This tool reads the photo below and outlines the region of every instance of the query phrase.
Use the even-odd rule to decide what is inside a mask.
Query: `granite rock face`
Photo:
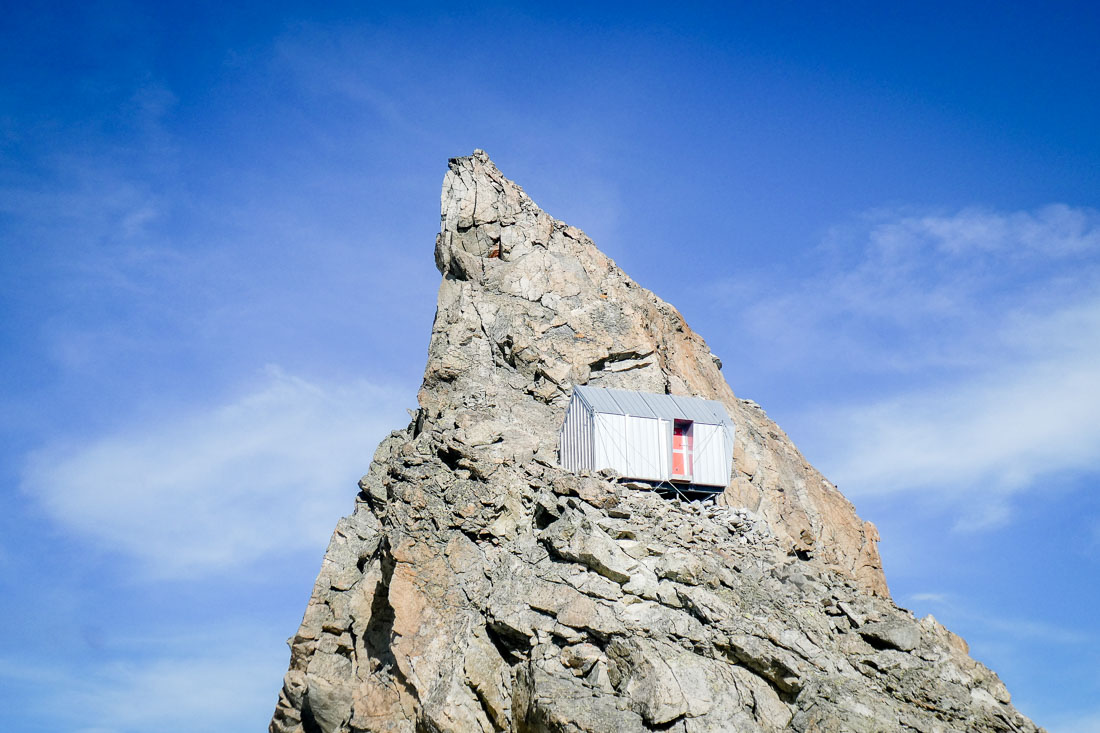
[[[1036,731],[1011,705],[1008,692],[994,674],[968,656],[965,643],[930,617],[918,621],[890,601],[875,544],[878,535],[754,403],[736,398],[720,374],[720,363],[674,308],[633,282],[580,231],[546,215],[479,150],[451,162],[444,181],[436,263],[443,276],[416,418],[382,442],[361,485],[354,512],[338,523],[300,628],[291,641],[291,662],[270,728],[271,732],[424,731]],[[730,487],[715,501],[690,503],[666,499],[606,472],[571,474],[556,466],[557,433],[574,383],[698,396],[723,401],[737,425]]]
[[[443,184],[442,229],[436,243],[436,262],[443,275],[424,382],[418,398],[426,419],[438,424],[455,421],[458,429],[473,430],[483,439],[503,438],[503,450],[519,461],[536,454],[550,462],[556,461],[557,433],[573,383],[703,397],[724,402],[736,425],[734,470],[725,498],[731,504],[750,508],[766,520],[782,543],[814,555],[816,561],[852,577],[862,587],[881,596],[887,594],[873,526],[860,520],[848,500],[804,459],[782,431],[754,403],[737,399],[721,374],[720,364],[700,336],[692,331],[677,310],[631,280],[579,230],[552,219],[482,153],[452,162]]]

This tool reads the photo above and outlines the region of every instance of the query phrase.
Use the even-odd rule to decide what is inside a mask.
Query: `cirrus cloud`
[[[1003,212],[973,208],[948,213],[882,209],[871,212],[848,225],[834,229],[813,256],[783,272],[758,273],[714,287],[750,338],[764,368],[802,372],[810,362],[828,393],[819,393],[797,415],[791,430],[805,450],[851,496],[916,490],[944,504],[964,507],[958,528],[978,528],[1002,523],[1011,516],[1011,494],[1042,489],[1045,479],[1061,474],[1100,473],[1100,255],[1100,211],[1055,204],[1029,211]]]
[[[35,498],[52,520],[105,548],[133,556],[153,575],[187,576],[245,565],[265,555],[320,547],[331,531],[333,518],[350,511],[357,478],[366,470],[378,441],[390,430],[403,424],[399,395],[368,382],[321,386],[270,367],[259,385],[233,401],[72,445],[52,445],[35,452],[27,462],[21,489]]]

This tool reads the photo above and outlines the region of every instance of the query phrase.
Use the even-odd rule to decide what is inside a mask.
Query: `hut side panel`
[[[593,422],[592,415],[579,400],[574,399],[568,407],[560,436],[560,462],[563,467],[571,471],[594,468],[593,433]]]
[[[603,468],[609,468],[626,475],[628,463],[623,439],[626,417],[622,415],[597,413],[593,415],[594,431],[594,467]]]
[[[671,474],[671,450],[672,420],[659,419],[658,436],[659,453],[658,457],[660,468],[661,480],[668,480]]]
[[[631,478],[659,481],[667,477],[667,472],[663,460],[662,442],[662,421],[655,418],[628,416],[625,423],[626,431],[625,435],[629,472],[623,474]]]
[[[694,472],[693,483],[710,486],[725,486],[729,483],[730,466],[726,458],[727,451],[726,447],[727,433],[723,426],[694,423]]]
[[[594,428],[595,468],[610,468],[629,478],[659,481],[667,478],[664,460],[662,421],[652,418],[596,413],[594,417]]]

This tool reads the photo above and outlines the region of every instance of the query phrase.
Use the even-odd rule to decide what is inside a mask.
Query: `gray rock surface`
[[[361,483],[353,514],[338,522],[300,628],[291,641],[291,660],[270,729],[274,733],[369,731],[1033,731],[993,672],[970,658],[965,643],[929,616],[919,621],[890,602],[875,545],[878,536],[831,484],[817,473],[755,403],[734,398],[708,348],[673,308],[631,281],[579,231],[549,217],[478,150],[471,157],[452,160],[445,179],[436,260],[443,278],[417,415],[410,425],[384,439]],[[725,402],[738,426],[735,466],[727,492],[707,504],[667,500],[606,473],[571,475],[556,466],[556,434],[573,383],[705,396]]]

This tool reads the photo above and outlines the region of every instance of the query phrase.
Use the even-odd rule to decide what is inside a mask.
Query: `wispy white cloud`
[[[1055,204],[1032,211],[1010,212],[970,209],[950,213],[878,210],[831,232],[815,255],[787,273],[759,273],[717,285],[714,291],[739,318],[743,330],[757,340],[765,367],[803,367],[810,360],[846,395],[832,393],[804,411],[800,442],[849,495],[911,491],[938,493],[938,499],[963,507],[957,527],[975,529],[1000,524],[1011,516],[1010,494],[1043,486],[1042,479],[1064,472],[1100,472],[1100,284],[1100,211]]]
[[[22,155],[0,171],[0,213],[8,215],[5,225],[13,242],[26,249],[65,251],[64,263],[108,243],[113,246],[133,246],[149,236],[149,227],[161,217],[168,206],[164,183],[179,169],[178,142],[165,123],[177,101],[174,92],[152,78],[134,84],[130,96],[105,120],[26,120],[23,128]]]
[[[839,481],[855,493],[898,491],[932,487],[981,488],[984,493],[1004,494],[1034,483],[1039,476],[1059,471],[1092,471],[1100,468],[1100,340],[1089,337],[1100,332],[1100,299],[1085,306],[1088,315],[1057,313],[1035,325],[1049,351],[1035,353],[952,380],[898,394],[867,405],[843,406],[824,410],[819,419],[839,429],[837,435],[860,436],[859,441],[846,446],[839,440],[830,444],[830,464]],[[1080,319],[1093,325],[1070,330],[1060,342],[1051,335],[1064,323]]]
[[[1076,629],[1030,619],[1010,618],[984,615],[979,618],[986,627],[1000,633],[1001,638],[1014,639],[1028,639],[1050,644],[1058,644],[1070,646],[1075,646],[1096,641],[1094,636]]]
[[[404,424],[401,395],[366,382],[321,386],[270,368],[261,384],[237,400],[77,444],[47,446],[30,457],[21,484],[54,521],[108,549],[132,555],[154,574],[191,575],[241,566],[271,553],[289,552],[321,546],[331,531],[333,518],[349,512],[357,478],[366,470],[380,437]]]
[[[72,730],[81,733],[136,733],[153,730],[195,733],[262,728],[274,708],[279,684],[279,669],[286,664],[286,650],[278,645],[259,645],[248,640],[250,629],[227,629],[217,638],[207,635],[201,645],[185,652],[173,649],[168,653],[136,654],[87,666],[76,663],[65,667],[12,658],[0,658],[0,678],[9,694],[18,694],[26,720],[35,720],[48,730]],[[223,642],[234,634],[240,634],[230,646]]]
[[[18,237],[20,246],[62,248],[76,252],[101,245],[106,241],[115,243],[138,239],[159,215],[162,203],[146,181],[131,171],[123,172],[110,160],[109,152],[94,154],[66,152],[55,153],[42,161],[43,173],[38,177],[25,176],[18,180],[0,179],[0,211],[19,223]]]
[[[1048,257],[1064,257],[1100,246],[1100,213],[1090,209],[1070,207],[1064,204],[1051,204],[1032,211],[1002,212],[979,208],[968,208],[954,213],[906,213],[888,209],[873,211],[863,219],[870,224],[871,242],[883,258],[900,253],[899,261],[905,261],[907,252],[915,248],[928,248],[947,257],[983,257],[987,255],[1025,259],[1033,256]]]
[[[998,637],[1015,643],[1025,640],[1033,640],[1049,644],[1078,645],[1095,643],[1098,639],[1094,633],[1063,625],[1053,624],[1046,621],[994,613],[973,606],[971,602],[948,593],[938,592],[917,592],[906,595],[907,600],[919,606],[936,608],[935,612],[982,629],[986,633],[995,632]]]
[[[264,725],[265,717],[257,716],[273,710],[279,684],[270,672],[286,661],[281,659],[215,653],[205,656],[180,659],[159,659],[148,663],[129,661],[108,665],[98,671],[95,682],[77,689],[81,704],[71,707],[92,712],[88,719],[97,722],[89,731],[145,731],[179,727],[183,717],[187,720],[187,729],[195,731],[214,731]],[[195,705],[182,706],[180,701],[202,701]]]
[[[1043,335],[1024,326],[1032,318],[1044,319],[1061,310],[1070,310],[1095,296],[1100,276],[1100,212],[1057,204],[1029,212],[997,213],[973,208],[950,214],[924,214],[903,210],[873,210],[849,225],[835,227],[813,255],[792,263],[787,271],[747,272],[715,284],[711,294],[739,320],[739,328],[768,347],[756,353],[771,366],[803,366],[807,357],[842,358],[849,367],[870,372],[911,372],[931,368],[971,368],[1012,356],[1009,347],[1029,345],[1005,340],[1015,335]]]

